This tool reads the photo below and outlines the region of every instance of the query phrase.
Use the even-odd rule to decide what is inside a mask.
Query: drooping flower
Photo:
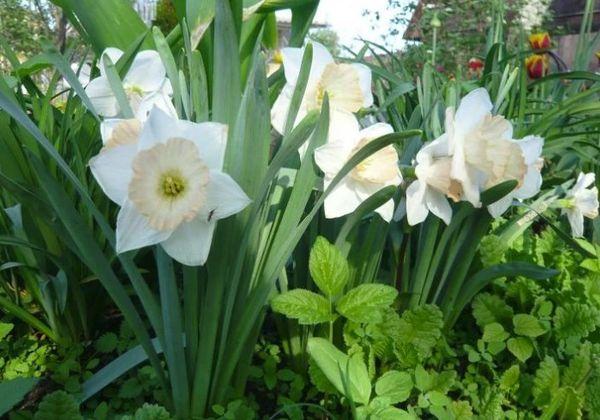
[[[411,226],[424,222],[430,212],[441,219],[447,224],[451,224],[452,208],[448,202],[447,196],[456,202],[460,200],[462,193],[462,187],[460,183],[450,177],[452,159],[448,153],[448,143],[447,136],[443,136],[424,146],[417,154],[416,159],[415,175],[417,179],[410,184],[406,191],[406,197],[405,201],[407,221]]]
[[[526,58],[525,63],[529,77],[532,79],[539,79],[543,77],[548,74],[549,68],[549,60],[547,54],[534,54]]]
[[[140,132],[139,122],[126,120],[112,127],[104,127],[105,148],[89,162],[92,173],[107,196],[121,207],[117,220],[117,252],[120,253],[159,243],[171,257],[185,265],[202,265],[207,259],[217,221],[239,212],[249,204],[250,200],[234,180],[222,171],[227,135],[227,126],[216,123],[195,123],[175,119],[154,107]],[[140,133],[138,138],[133,138],[136,132]]]
[[[310,110],[320,110],[326,93],[328,95],[330,107],[329,141],[335,141],[349,137],[359,129],[359,125],[354,113],[373,104],[373,96],[371,90],[371,71],[366,65],[358,64],[336,63],[331,55],[324,46],[318,43],[313,43],[313,58],[309,78],[301,105],[294,125],[298,124]],[[304,53],[304,48],[285,48],[281,50],[286,80],[286,84],[273,106],[271,114],[272,125],[279,133],[283,134],[292,96],[297,82]]]
[[[562,214],[567,216],[571,227],[573,237],[583,237],[584,229],[584,217],[592,219],[598,217],[598,212],[599,204],[597,187],[587,188],[595,183],[595,173],[580,173],[576,183],[561,202],[563,207]]]
[[[123,86],[133,112],[136,118],[142,121],[146,119],[151,109],[156,106],[170,113],[173,106],[170,99],[172,88],[170,82],[166,76],[166,71],[158,53],[151,50],[142,51],[136,55],[127,73],[123,79]],[[96,111],[99,115],[110,118],[119,116],[121,112],[116,98],[109,83],[104,63],[104,56],[108,56],[115,64],[123,54],[121,50],[114,48],[107,48],[99,61],[100,76],[90,81],[86,88],[86,92]]]
[[[547,50],[551,47],[551,41],[548,32],[540,32],[538,33],[534,33],[529,36],[529,42],[531,47],[534,51]]]
[[[524,163],[526,166],[526,170],[519,178],[519,173],[514,172],[505,174],[506,179],[496,179],[488,182],[488,186],[493,186],[505,181],[512,180],[518,181],[517,187],[508,194],[496,202],[488,205],[488,210],[494,218],[501,216],[511,205],[514,198],[521,200],[531,198],[538,194],[541,188],[542,182],[541,170],[543,166],[543,160],[541,156],[544,140],[543,138],[536,136],[528,136],[520,140],[508,140],[517,145],[521,150]],[[514,178],[507,177],[511,174]]]
[[[351,213],[365,200],[380,190],[390,185],[399,186],[402,180],[398,165],[398,156],[394,147],[389,145],[375,153],[360,163],[347,175],[339,183],[325,200],[324,206],[326,218],[335,218]],[[358,151],[370,142],[380,137],[393,132],[393,128],[389,124],[378,123],[367,128],[357,132],[351,137],[342,141],[331,142],[322,146],[315,150],[315,161],[324,174],[324,187],[328,187],[335,176],[350,159]],[[381,215],[383,219],[389,222],[393,216],[394,208],[394,200],[390,200],[375,210]]]

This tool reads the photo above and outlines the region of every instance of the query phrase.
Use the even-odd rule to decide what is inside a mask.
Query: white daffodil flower
[[[566,198],[561,201],[563,207],[562,214],[567,216],[571,227],[573,237],[583,237],[584,231],[584,217],[592,219],[598,217],[598,212],[599,204],[597,187],[587,188],[595,183],[595,173],[580,173],[576,183],[572,189],[567,193]]]
[[[481,207],[480,192],[504,181],[513,179],[522,180],[528,169],[522,150],[518,143],[512,140],[512,125],[503,116],[493,116],[491,112],[493,108],[488,92],[483,88],[474,90],[462,99],[456,113],[450,108],[446,112],[446,134],[448,139],[449,153],[452,157],[451,178],[461,183],[464,199],[469,202],[475,207]]]
[[[446,136],[443,136],[424,146],[417,154],[415,172],[417,179],[410,184],[406,191],[405,209],[408,223],[412,226],[424,222],[430,211],[449,225],[452,215],[452,209],[446,197],[452,198],[456,202],[460,200],[462,193],[462,188],[460,183],[450,177],[452,159],[448,154],[448,141]]]
[[[313,58],[310,73],[305,92],[294,126],[298,124],[311,110],[320,110],[326,93],[329,99],[330,109],[329,142],[338,141],[350,137],[360,129],[358,122],[354,114],[362,108],[369,107],[373,104],[373,96],[371,90],[371,83],[372,77],[370,69],[365,65],[357,64],[336,63],[332,56],[324,46],[318,43],[313,43]],[[273,127],[281,134],[283,134],[291,100],[298,78],[304,53],[304,48],[285,48],[281,50],[285,76],[287,82],[272,108],[271,117]]]
[[[146,119],[151,109],[156,106],[170,114],[174,112],[170,98],[172,94],[171,84],[166,75],[166,70],[157,51],[147,50],[137,53],[128,71],[123,80],[123,86],[135,117],[142,121]],[[123,54],[121,50],[114,48],[107,48],[103,53],[99,61],[100,76],[90,81],[85,90],[97,113],[104,117],[117,117],[120,113],[119,105],[108,80],[104,64],[104,55],[108,56],[113,63],[117,62]]]
[[[541,156],[544,140],[543,138],[536,136],[528,136],[520,140],[508,140],[520,147],[526,168],[526,170],[519,179],[509,178],[498,180],[492,180],[494,186],[506,180],[514,179],[518,181],[517,187],[503,198],[487,207],[490,214],[495,218],[500,217],[511,205],[514,198],[521,200],[527,199],[533,197],[538,194],[541,188],[542,182],[541,170],[543,166],[543,160]],[[513,176],[517,175],[513,172]]]
[[[324,205],[326,218],[336,218],[353,212],[361,203],[381,189],[391,185],[398,186],[403,181],[398,166],[398,156],[394,147],[390,145],[375,153],[360,163],[346,176],[339,183],[325,200]],[[378,123],[354,134],[353,136],[343,141],[334,142],[323,145],[315,150],[315,160],[320,169],[324,172],[324,187],[328,187],[335,176],[357,151],[373,140],[393,132],[393,128],[389,124]],[[388,222],[392,219],[394,209],[394,200],[390,200],[375,210]]]
[[[222,171],[227,138],[227,126],[216,123],[195,123],[175,119],[155,107],[140,132],[139,122],[130,121],[104,129],[105,147],[90,162],[92,173],[107,196],[121,207],[117,221],[117,252],[121,253],[159,243],[171,257],[183,264],[195,266],[204,264],[208,256],[217,221],[239,212],[249,204],[250,200],[235,181]],[[137,131],[140,137],[131,140]]]

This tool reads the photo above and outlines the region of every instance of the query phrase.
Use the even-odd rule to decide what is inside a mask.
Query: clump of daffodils
[[[446,111],[445,133],[437,139],[423,147],[417,155],[415,171],[416,179],[407,188],[405,201],[407,220],[411,226],[423,222],[430,212],[449,224],[452,216],[452,209],[448,201],[468,201],[475,207],[482,207],[481,192],[506,181],[514,180],[518,182],[515,189],[497,202],[488,205],[487,209],[493,217],[499,217],[509,208],[514,199],[523,200],[534,196],[540,191],[542,180],[541,175],[542,161],[541,156],[543,139],[536,136],[529,136],[521,140],[514,140],[512,125],[504,117],[492,115],[493,106],[486,90],[482,88],[473,91],[463,98],[457,110],[450,108]],[[404,209],[400,209],[400,215]]]

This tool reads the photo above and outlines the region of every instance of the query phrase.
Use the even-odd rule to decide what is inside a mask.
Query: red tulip
[[[535,51],[544,50],[548,50],[551,46],[551,40],[547,31],[542,33],[534,33],[529,36],[529,41],[531,48]]]
[[[544,76],[548,73],[549,67],[549,63],[548,56],[544,54],[544,55],[535,54],[528,57],[525,62],[529,77],[532,79],[538,79]]]

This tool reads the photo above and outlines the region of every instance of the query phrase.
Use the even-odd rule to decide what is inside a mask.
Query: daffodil
[[[375,153],[360,163],[347,175],[337,185],[326,199],[324,205],[326,218],[336,218],[353,212],[361,203],[381,189],[391,185],[398,186],[403,181],[398,166],[398,156],[394,147],[389,145]],[[335,176],[356,152],[375,139],[393,132],[393,128],[387,124],[378,123],[360,131],[355,132],[353,136],[343,141],[332,142],[324,145],[315,150],[315,161],[324,174],[324,183],[325,189],[329,186]],[[393,216],[394,208],[394,200],[390,200],[375,210],[381,215],[383,219],[389,222]]]
[[[521,149],[523,161],[526,167],[525,171],[521,172],[521,176],[515,173],[512,173],[513,178],[499,179],[495,179],[489,180],[487,186],[490,187],[498,184],[504,181],[513,180],[518,181],[517,187],[503,198],[496,202],[488,206],[488,210],[492,216],[496,218],[502,215],[510,206],[515,198],[519,200],[529,199],[539,193],[542,183],[541,170],[543,166],[543,160],[541,156],[544,141],[543,138],[536,136],[528,136],[520,140],[508,140],[515,144]]]
[[[166,71],[158,53],[151,50],[142,51],[136,55],[127,73],[123,79],[123,86],[133,112],[138,120],[145,120],[151,109],[156,106],[170,113],[172,89],[170,82],[166,76]],[[115,64],[123,54],[121,50],[114,48],[107,48],[99,61],[100,76],[90,81],[86,88],[86,93],[98,114],[105,117],[117,117],[121,112],[117,100],[112,90],[106,74],[104,63],[104,56],[108,56]]]
[[[329,99],[330,114],[329,141],[338,141],[353,135],[360,128],[354,113],[373,104],[373,96],[371,90],[371,71],[367,66],[360,64],[336,63],[332,56],[324,46],[318,43],[313,43],[313,57],[308,81],[303,99],[294,125],[300,122],[310,110],[320,110],[326,93]],[[281,50],[285,76],[287,82],[273,106],[271,116],[273,126],[279,133],[283,133],[292,97],[300,71],[304,48],[285,48]]]
[[[598,212],[599,204],[597,187],[587,188],[595,183],[595,173],[580,173],[574,187],[567,193],[566,198],[561,201],[563,209],[562,213],[567,216],[571,227],[572,233],[574,237],[582,237],[584,232],[584,217],[592,219],[598,217]]]
[[[153,108],[143,127],[130,120],[105,129],[104,136],[107,142],[101,152],[90,161],[92,173],[107,196],[121,207],[117,220],[117,252],[121,253],[159,243],[171,257],[183,264],[195,266],[204,264],[208,256],[217,221],[239,212],[249,204],[250,200],[235,181],[222,171],[227,135],[227,126],[216,123],[195,123],[177,120],[166,114],[158,108]],[[135,132],[139,132],[139,138],[134,138]]]
[[[455,202],[460,200],[462,193],[462,188],[460,183],[450,177],[452,159],[448,154],[448,139],[444,136],[424,146],[417,154],[415,172],[417,179],[410,184],[406,191],[405,208],[408,223],[412,226],[424,222],[430,211],[449,225],[452,215],[452,209],[446,198],[450,197]]]
[[[491,113],[493,106],[486,90],[479,87],[464,97],[455,113],[452,108],[447,109],[446,122],[446,134],[448,141],[449,154],[452,158],[450,177],[461,184],[464,200],[468,201],[475,207],[481,207],[480,192],[503,181],[512,179],[520,180],[528,170],[521,148],[517,143],[512,141],[512,124],[501,116],[493,116]]]

